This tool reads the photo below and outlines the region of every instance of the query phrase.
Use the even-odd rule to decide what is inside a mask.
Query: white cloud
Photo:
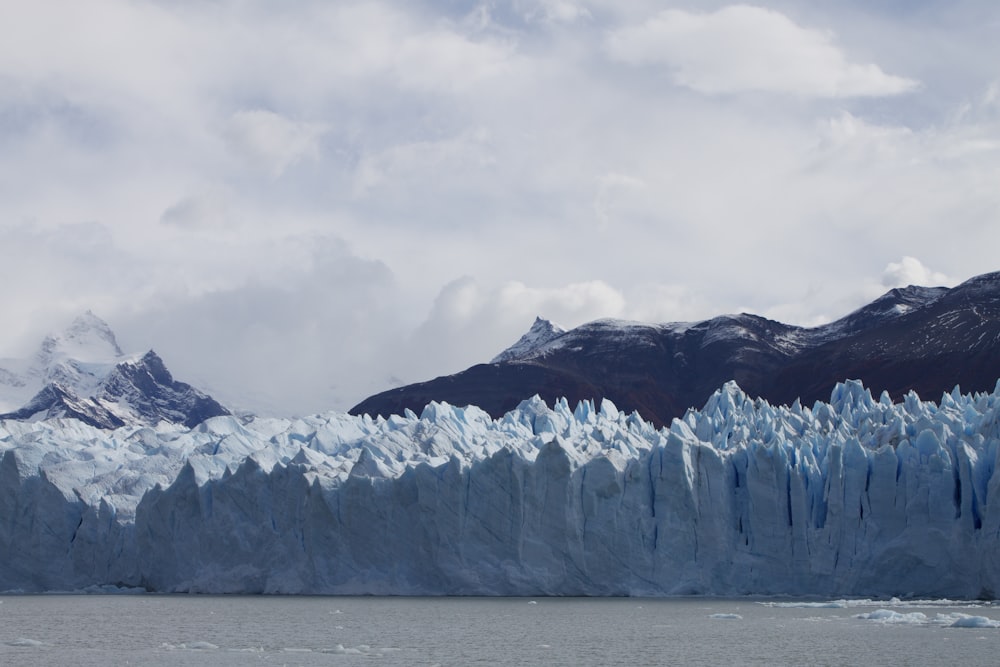
[[[514,45],[493,39],[474,41],[450,27],[440,27],[433,30],[406,37],[391,50],[393,57],[391,65],[399,81],[406,86],[422,90],[459,91],[466,87],[501,76],[509,69],[514,51]]]
[[[885,153],[893,151],[893,145],[912,136],[912,132],[909,128],[898,126],[881,126],[867,122],[843,110],[838,116],[828,119],[824,134],[828,149],[840,149],[852,145],[864,145],[875,148],[879,152]]]
[[[611,172],[599,178],[597,192],[595,196],[593,208],[598,219],[603,226],[608,226],[616,219],[620,208],[628,208],[622,205],[622,200],[637,192],[641,192],[647,188],[647,184],[641,180],[632,176],[615,172]]]
[[[426,187],[438,181],[442,173],[461,173],[467,170],[487,169],[496,162],[492,152],[490,135],[484,128],[446,139],[409,142],[364,154],[356,167],[353,184],[354,195],[365,196],[369,191],[396,180],[407,181],[417,180],[419,185]]]
[[[721,94],[757,91],[823,97],[885,96],[914,91],[919,85],[915,80],[886,74],[876,64],[853,64],[837,46],[829,33],[801,27],[777,11],[745,5],[732,5],[711,13],[695,13],[677,9],[665,10],[641,24],[617,29],[609,34],[606,44],[609,55],[616,60],[635,65],[649,64],[666,66],[671,70],[675,83],[706,94]]]
[[[440,291],[427,318],[414,332],[399,375],[410,382],[461,370],[470,365],[487,361],[514,342],[527,330],[536,316],[541,316],[565,327],[572,327],[593,319],[622,316],[626,306],[625,298],[618,290],[599,280],[553,287],[535,287],[516,281],[498,285],[484,286],[471,277],[463,277],[448,284]]]
[[[524,14],[527,20],[540,20],[558,23],[572,23],[576,21],[589,19],[593,18],[590,10],[581,3],[568,0],[535,0],[522,3]]]
[[[317,159],[319,155],[318,143],[328,128],[325,124],[294,121],[270,110],[253,109],[238,111],[232,115],[226,129],[226,137],[232,150],[238,155],[263,168],[276,178],[292,165],[303,159]]]
[[[97,222],[61,224],[47,229],[34,221],[10,225],[0,224],[0,235],[3,239],[3,260],[0,264],[0,283],[9,287],[1,300],[5,324],[0,330],[0,357],[23,352],[37,345],[42,335],[88,309],[107,312],[114,310],[122,300],[145,298],[151,270],[116,243],[109,227]]]
[[[692,287],[678,284],[643,284],[630,289],[627,294],[628,304],[625,314],[627,318],[639,321],[660,323],[669,322],[698,321],[710,318],[724,313],[715,310],[705,300],[703,296],[696,293]]]
[[[917,259],[906,255],[898,262],[890,262],[886,267],[883,273],[881,283],[887,288],[903,287],[912,285],[927,286],[953,286],[957,281],[944,274],[930,269]]]
[[[317,236],[278,240],[244,258],[248,262],[268,265],[229,286],[193,293],[181,291],[166,292],[106,316],[119,329],[122,342],[131,347],[155,347],[177,377],[204,387],[226,404],[280,414],[301,414],[337,408],[345,410],[368,394],[382,389],[389,374],[390,358],[386,352],[401,345],[398,292],[392,272],[381,262],[358,257],[339,239]]]
[[[159,219],[163,224],[188,229],[203,229],[229,226],[233,222],[229,204],[230,195],[221,189],[215,189],[184,197],[167,208]]]
[[[995,68],[1000,46],[969,6],[922,4],[919,13],[865,3],[768,3],[753,7],[688,2],[668,13],[654,0],[508,0],[469,4],[394,0],[323,2],[103,0],[97,4],[42,0],[0,4],[0,282],[5,285],[0,349],[88,307],[110,320],[134,350],[155,345],[179,378],[222,389],[221,398],[255,392],[259,406],[345,407],[387,384],[390,374],[416,381],[488,359],[518,338],[538,314],[568,326],[605,316],[661,321],[700,319],[745,308],[804,324],[841,316],[884,290],[880,270],[905,254],[958,279],[997,268],[994,248],[1000,246],[1000,118]]]

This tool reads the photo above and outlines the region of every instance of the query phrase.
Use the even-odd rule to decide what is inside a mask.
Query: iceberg
[[[548,405],[535,396],[497,420],[478,408],[431,403],[421,412],[376,419],[331,413],[296,419],[214,417],[192,428],[169,423],[104,430],[68,418],[28,422],[0,419],[0,590],[49,591],[112,587],[167,592],[428,595],[804,595],[828,598],[993,598],[1000,587],[1000,475],[996,474],[1000,428],[1000,382],[992,393],[947,393],[935,404],[910,393],[898,404],[851,381],[836,385],[828,402],[775,407],[728,382],[704,405],[660,429],[606,401]]]

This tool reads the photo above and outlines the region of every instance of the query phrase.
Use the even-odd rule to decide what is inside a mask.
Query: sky
[[[809,327],[836,319],[894,287],[908,284],[951,285],[1000,267],[1000,6],[993,0],[777,0],[752,4],[594,0],[396,1],[246,0],[43,0],[0,7],[0,357],[28,356],[45,336],[88,308],[109,322],[128,351],[156,350],[174,374],[237,408],[284,415],[347,409],[373,392],[462,370],[510,346],[541,315],[567,328],[604,317],[656,322],[697,320],[743,311]]]

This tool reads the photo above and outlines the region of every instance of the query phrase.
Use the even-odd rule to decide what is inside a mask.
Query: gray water
[[[941,664],[994,665],[1000,663],[1000,629],[944,627],[960,614],[976,617],[979,624],[1000,620],[1000,606],[978,604],[873,602],[837,608],[792,606],[746,599],[412,598],[107,595],[0,596],[0,665],[573,665],[922,665]],[[879,610],[886,623],[856,617]]]

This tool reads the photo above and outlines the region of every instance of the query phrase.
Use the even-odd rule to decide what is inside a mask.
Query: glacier
[[[332,413],[297,419],[214,417],[192,428],[166,423],[102,430],[69,418],[27,422],[0,419],[0,590],[31,591],[132,588],[163,592],[436,595],[778,595],[993,598],[1000,587],[1000,474],[996,474],[1000,428],[1000,381],[993,393],[947,393],[934,403],[911,392],[898,404],[851,381],[836,385],[829,402],[775,407],[729,383],[662,430],[606,401],[547,405],[536,396],[496,421],[480,409],[431,402],[423,411],[383,419]]]

